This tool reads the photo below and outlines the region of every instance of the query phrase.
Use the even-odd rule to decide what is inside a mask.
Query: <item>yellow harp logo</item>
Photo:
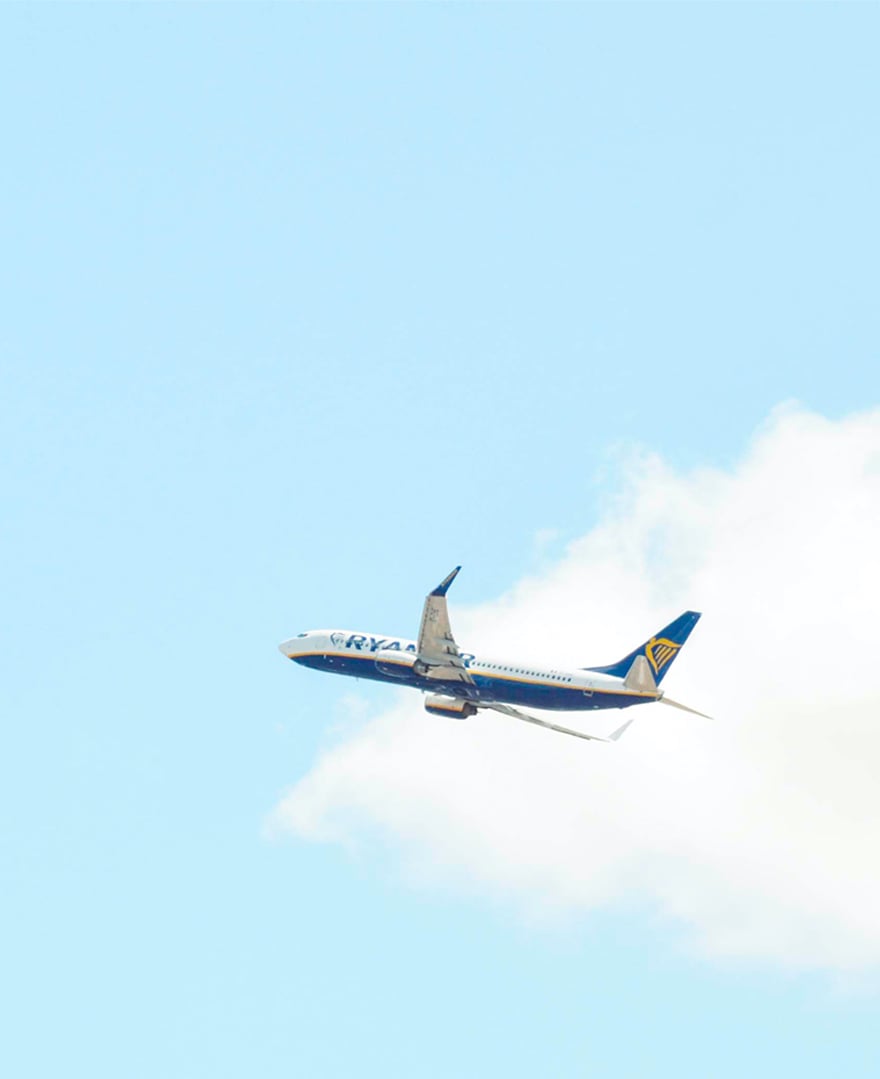
[[[675,657],[681,645],[664,638],[652,638],[645,647],[645,654],[656,675]]]

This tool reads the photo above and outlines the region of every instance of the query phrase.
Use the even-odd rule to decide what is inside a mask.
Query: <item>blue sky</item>
[[[795,400],[833,420],[878,403],[878,11],[872,5],[14,6],[2,11],[0,82],[4,104],[2,392],[0,399],[3,594],[2,775],[3,1072],[15,1076],[465,1075],[694,1076],[877,1074],[876,995],[835,990],[833,974],[707,960],[635,904],[537,927],[502,898],[409,883],[382,841],[364,850],[267,837],[265,821],[285,790],[307,774],[341,716],[349,685],[288,668],[274,646],[301,627],[342,624],[412,635],[425,591],[461,561],[456,603],[490,602],[595,525],[631,446],[647,447],[679,469],[731,467],[779,402]],[[359,690],[369,706],[382,707],[385,690]]]

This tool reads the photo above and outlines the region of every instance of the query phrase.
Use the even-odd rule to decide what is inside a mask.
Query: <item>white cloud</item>
[[[690,930],[697,945],[711,955],[760,957],[791,965],[854,968],[880,962],[880,692],[876,658],[880,586],[880,411],[833,421],[793,407],[776,411],[733,470],[677,473],[656,457],[644,456],[629,466],[626,487],[609,503],[599,526],[569,546],[559,562],[490,604],[465,611],[451,604],[455,634],[466,647],[577,665],[612,661],[687,606],[705,614],[665,685],[671,696],[717,715],[716,724],[649,705],[622,741],[614,746],[582,743],[484,713],[464,724],[426,716],[418,694],[402,692],[392,708],[328,751],[275,809],[274,824],[307,839],[352,842],[376,833],[391,841],[407,874],[513,897],[528,910],[582,910],[624,902],[646,903]],[[591,730],[611,729],[620,714],[584,718]]]

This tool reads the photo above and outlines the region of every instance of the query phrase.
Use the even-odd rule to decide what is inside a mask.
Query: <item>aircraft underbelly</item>
[[[584,711],[626,707],[640,702],[640,698],[625,694],[596,691],[585,693],[582,688],[528,683],[518,683],[512,680],[481,679],[476,678],[481,698],[495,702],[556,711]]]

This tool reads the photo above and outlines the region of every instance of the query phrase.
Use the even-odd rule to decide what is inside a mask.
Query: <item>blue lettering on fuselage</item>
[[[409,643],[404,646],[402,641],[398,639],[379,638],[358,634],[351,634],[342,642],[346,648],[362,651],[375,652],[381,650],[407,651],[413,653],[417,650],[415,643]]]
[[[360,634],[351,634],[342,642],[345,648],[352,648],[358,651],[376,652],[381,651],[403,651],[415,653],[417,649],[416,644],[411,642],[404,645],[402,641],[397,639],[378,638]],[[469,667],[475,658],[473,654],[461,652],[460,656],[466,667]]]

